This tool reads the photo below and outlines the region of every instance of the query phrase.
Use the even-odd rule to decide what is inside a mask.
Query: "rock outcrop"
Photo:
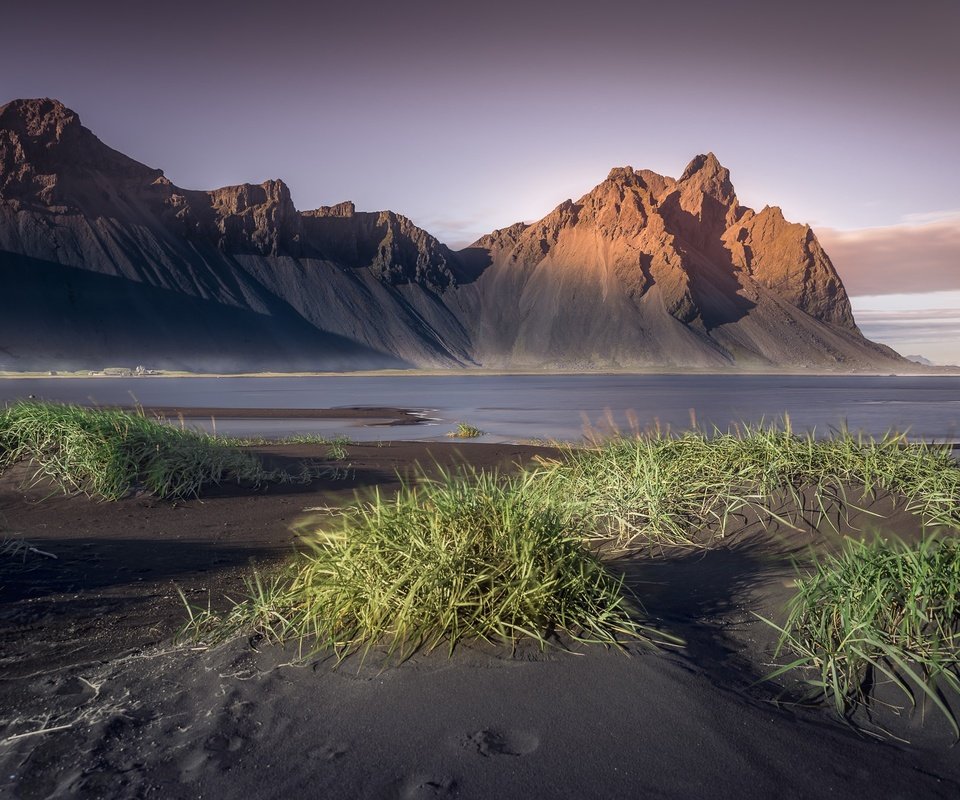
[[[17,100],[0,110],[0,369],[91,367],[127,360],[187,369],[322,369],[471,365],[586,368],[645,366],[887,368],[902,361],[893,351],[865,340],[856,327],[843,285],[809,226],[788,223],[776,207],[756,212],[739,204],[728,172],[712,154],[697,156],[677,180],[646,170],[619,167],[579,201],[567,200],[534,224],[519,223],[491,233],[457,253],[395,211],[359,212],[351,201],[300,213],[282,180],[202,191],[180,189],[162,174],[104,145],[71,111],[55,100]]]

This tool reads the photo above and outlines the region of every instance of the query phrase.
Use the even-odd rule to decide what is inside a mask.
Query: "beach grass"
[[[578,640],[615,645],[620,638],[648,635],[634,619],[621,584],[584,545],[582,532],[570,527],[569,517],[546,497],[532,474],[507,477],[493,473],[469,472],[420,478],[415,485],[406,485],[392,499],[376,494],[308,533],[308,548],[284,571],[270,579],[254,576],[249,598],[221,617],[204,610],[192,611],[189,631],[200,638],[219,639],[251,628],[276,641],[313,641],[317,649],[329,647],[342,654],[383,644],[389,658],[444,645],[451,651],[464,639],[511,642],[526,636],[543,645],[559,632]]]
[[[465,422],[458,422],[455,430],[447,434],[448,437],[465,439],[478,438],[484,435],[484,432],[475,426]]]
[[[770,675],[771,679],[797,669],[813,675],[806,680],[843,715],[869,700],[870,689],[880,681],[890,681],[914,705],[920,692],[945,715],[956,736],[960,737],[957,717],[945,700],[944,689],[956,696],[960,691],[960,537],[931,535],[912,546],[897,540],[864,542],[847,539],[841,552],[815,559],[808,572],[800,574],[797,593],[790,603],[785,624],[776,628],[781,632],[776,656],[788,651],[796,658]]]
[[[354,443],[350,438],[344,435],[329,436],[317,434],[292,434],[275,438],[259,437],[233,437],[217,435],[213,438],[218,442],[228,447],[248,447],[290,445],[310,445],[327,446],[326,455],[328,459],[337,461],[346,459],[349,455],[347,446]]]
[[[610,577],[596,555],[599,540],[621,547],[710,545],[747,511],[791,524],[783,515],[800,514],[813,497],[827,519],[826,505],[889,490],[932,527],[956,521],[960,471],[946,448],[911,442],[894,433],[875,441],[840,431],[827,438],[796,434],[786,424],[750,427],[709,435],[697,430],[613,438],[585,447],[569,447],[512,477],[474,471],[432,478],[422,476],[390,499],[380,495],[343,511],[335,524],[318,525],[309,537],[312,547],[281,574],[253,580],[249,598],[226,615],[195,615],[193,632],[216,637],[251,628],[277,640],[312,638],[343,652],[385,640],[400,651],[476,638],[512,639],[524,634],[544,642],[546,630],[580,631],[585,638],[608,642],[626,631],[639,632],[625,611],[622,584]]]
[[[355,443],[348,436],[341,434],[331,436],[311,433],[303,433],[301,434],[290,434],[273,438],[261,436],[243,437],[216,435],[216,440],[224,445],[236,447],[268,446],[292,444],[317,445],[328,445],[342,448]]]
[[[17,403],[0,411],[0,471],[17,461],[28,460],[35,466],[34,481],[48,478],[67,492],[80,492],[108,500],[116,500],[135,490],[140,489],[162,498],[196,497],[204,486],[229,480],[257,485],[269,480],[280,480],[291,477],[266,470],[255,456],[225,445],[204,434],[174,428],[141,415],[117,411],[30,401]]]
[[[909,441],[899,433],[872,440],[841,430],[826,438],[792,433],[788,424],[746,427],[730,432],[714,431],[711,436],[697,429],[674,435],[662,432],[610,439],[585,447],[566,446],[557,458],[541,459],[539,477],[548,492],[566,504],[570,512],[598,536],[610,537],[621,547],[640,545],[692,545],[708,528],[721,537],[747,509],[765,518],[774,518],[773,503],[802,510],[805,496],[824,510],[829,502],[859,493],[863,496],[887,490],[901,497],[905,506],[930,526],[947,525],[960,526],[960,468],[947,447]]]

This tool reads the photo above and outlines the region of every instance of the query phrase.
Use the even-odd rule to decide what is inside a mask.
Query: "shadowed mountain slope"
[[[753,367],[798,366],[883,368],[904,363],[893,351],[865,340],[856,327],[842,283],[809,227],[788,223],[776,207],[756,213],[738,204],[728,173],[711,154],[695,158],[679,180],[622,167],[577,202],[566,201],[540,221],[494,232],[457,253],[394,211],[358,212],[350,202],[303,212],[296,209],[282,180],[202,191],[180,189],[155,170],[103,145],[71,111],[55,100],[17,100],[0,110],[0,369],[95,367],[118,363],[200,370],[303,370],[462,365],[589,368],[642,366]]]

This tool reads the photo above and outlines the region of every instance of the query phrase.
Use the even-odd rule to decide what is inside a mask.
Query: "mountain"
[[[935,366],[933,362],[925,357],[921,355],[914,354],[904,356],[907,360],[924,366]]]
[[[696,156],[678,180],[629,167],[618,168],[579,201],[565,201],[540,221],[497,230],[457,253],[394,211],[358,212],[350,201],[300,213],[282,180],[203,191],[180,189],[162,174],[104,145],[61,102],[19,99],[0,108],[0,361],[0,370],[87,368],[115,364],[202,370],[312,370],[420,366],[459,366],[593,368],[656,366],[719,368],[815,367],[885,369],[906,363],[890,349],[866,340],[857,329],[842,282],[809,227],[787,222],[777,207],[756,212],[739,204],[727,171],[712,154]]]

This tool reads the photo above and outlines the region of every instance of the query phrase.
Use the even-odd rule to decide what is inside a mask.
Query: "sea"
[[[336,376],[244,377],[125,377],[0,379],[0,403],[31,397],[79,404],[282,409],[356,407],[386,407],[410,410],[422,421],[415,425],[390,425],[379,419],[284,419],[269,415],[245,419],[213,418],[202,415],[184,420],[184,425],[226,435],[280,437],[300,434],[343,435],[355,441],[442,440],[461,420],[485,431],[480,441],[515,442],[554,440],[577,442],[589,437],[655,429],[679,431],[695,426],[709,431],[761,424],[783,424],[787,418],[793,430],[825,435],[844,427],[873,437],[892,431],[904,432],[916,440],[960,442],[960,376],[857,376],[657,374],[495,375],[486,374],[373,376],[345,374]]]

